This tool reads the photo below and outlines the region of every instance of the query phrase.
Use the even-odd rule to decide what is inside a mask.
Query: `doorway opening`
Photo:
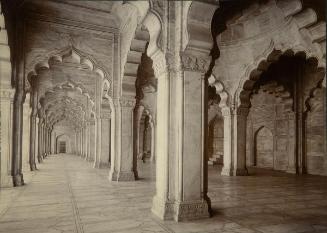
[[[66,142],[64,141],[60,141],[59,144],[59,153],[66,153]]]

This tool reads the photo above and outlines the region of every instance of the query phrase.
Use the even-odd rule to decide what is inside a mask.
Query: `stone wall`
[[[326,88],[322,88],[317,90],[317,91],[311,105],[311,111],[309,111],[307,115],[306,126],[306,140],[307,162],[307,172],[310,174],[327,175],[327,165],[326,142]]]
[[[66,153],[72,153],[74,152],[76,147],[75,142],[75,131],[65,122],[59,122],[56,126],[55,124],[54,130],[57,140],[57,145],[55,145],[58,153],[59,153],[59,145],[58,141],[65,141],[66,143]]]
[[[288,156],[293,153],[294,133],[293,125],[294,121],[289,119],[290,115],[288,105],[282,101],[278,101],[276,97],[266,92],[259,91],[259,93],[253,95],[251,101],[252,105],[248,116],[247,133],[247,166],[254,166],[286,171],[288,167]]]

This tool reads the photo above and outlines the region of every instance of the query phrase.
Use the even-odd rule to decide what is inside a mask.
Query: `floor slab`
[[[17,188],[8,188],[0,190],[0,233],[106,233],[111,232],[116,233],[131,232],[148,233],[152,232],[157,233],[166,232],[175,233],[212,233],[216,232],[227,233],[327,233],[327,177],[311,176],[298,176],[275,172],[251,170],[252,175],[245,177],[227,177],[219,176],[219,168],[210,166],[209,171],[209,195],[212,202],[213,214],[212,218],[188,222],[177,223],[172,221],[162,221],[152,215],[150,210],[155,189],[155,165],[150,163],[138,163],[140,180],[133,182],[109,182],[108,177],[109,172],[105,169],[94,169],[91,164],[77,156],[60,154],[49,156],[43,163],[38,166],[38,171],[30,175],[25,186]]]

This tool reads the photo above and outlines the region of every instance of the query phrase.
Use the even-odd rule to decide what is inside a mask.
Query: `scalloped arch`
[[[28,71],[27,74],[27,80],[31,83],[32,78],[36,77],[42,69],[51,69],[51,65],[58,62],[60,63],[64,63],[64,60],[70,57],[72,59],[78,64],[87,66],[90,71],[92,71],[97,74],[102,79],[107,79],[110,83],[112,79],[111,79],[110,75],[105,71],[105,69],[101,67],[97,64],[96,60],[92,58],[92,56],[84,53],[73,46],[69,46],[58,53],[48,55],[45,61],[38,62],[34,65],[33,69]]]
[[[47,95],[55,92],[59,90],[68,89],[68,90],[71,89],[71,91],[75,91],[81,94],[82,95],[86,96],[91,106],[91,108],[93,108],[95,104],[95,101],[91,98],[89,94],[81,84],[78,84],[71,82],[68,81],[66,82],[61,83],[54,87],[50,90],[46,91],[44,94],[39,97],[40,100],[45,98],[46,96]],[[108,83],[110,82],[107,79]]]
[[[268,69],[271,64],[277,61],[281,55],[296,56],[303,56],[306,60],[311,59],[316,59],[318,62],[317,67],[321,66],[324,70],[325,68],[319,61],[318,55],[315,55],[301,46],[292,47],[280,46],[274,46],[274,43],[272,42],[268,50],[266,50],[264,54],[256,59],[253,63],[247,66],[245,74],[239,83],[237,90],[234,95],[234,102],[235,106],[248,108],[250,105],[250,101],[249,99],[253,89],[255,82],[259,79],[261,74]]]
[[[217,79],[216,79],[214,75],[211,75],[208,80],[209,87],[210,86],[215,87],[216,91],[216,93],[220,96],[221,100],[220,99],[219,107],[222,108],[229,107],[229,95],[225,88],[224,87],[223,83]]]

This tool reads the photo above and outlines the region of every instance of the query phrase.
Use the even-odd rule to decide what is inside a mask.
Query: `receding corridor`
[[[87,233],[122,232],[144,233],[161,232],[193,232],[256,233],[263,232],[268,233],[327,232],[327,181],[325,177],[313,176],[296,176],[283,173],[261,173],[255,176],[235,177],[219,176],[215,166],[209,168],[209,197],[211,198],[214,214],[212,218],[190,222],[177,223],[172,221],[161,221],[151,213],[152,199],[155,191],[154,174],[154,163],[139,163],[139,172],[140,180],[132,182],[108,182],[108,169],[93,169],[91,164],[77,156],[64,154],[48,156],[37,170],[26,176],[26,185],[15,188],[5,188],[0,190],[0,232],[7,233],[54,233],[83,232]]]

